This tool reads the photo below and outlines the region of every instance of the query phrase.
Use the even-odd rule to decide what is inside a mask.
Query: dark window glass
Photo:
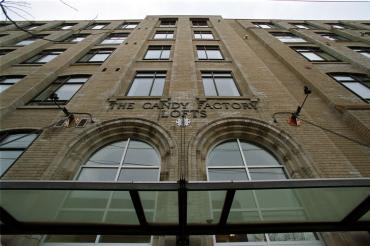
[[[2,92],[11,86],[15,84],[24,78],[26,76],[20,75],[11,75],[7,76],[1,76],[0,79],[0,93]]]
[[[77,63],[102,63],[113,53],[114,49],[92,49],[80,59]]]
[[[214,39],[214,37],[211,31],[194,31],[194,38],[197,39]]]
[[[0,56],[3,56],[15,50],[13,49],[0,49]]]
[[[170,58],[170,54],[171,46],[149,46],[149,47],[144,57],[144,59],[149,60],[153,59],[162,60],[167,60]]]
[[[154,39],[173,39],[174,37],[174,32],[172,31],[157,31],[154,36]]]
[[[207,20],[192,20],[192,26],[195,27],[208,27],[208,25]]]
[[[308,60],[314,62],[318,62],[335,61],[339,61],[339,60],[332,56],[326,53],[319,48],[315,47],[292,47],[292,49],[293,49],[304,57]]]
[[[21,133],[4,133],[0,134],[0,176],[2,176],[10,167],[22,154],[32,143],[39,134],[36,133],[19,132]]]
[[[240,96],[240,94],[236,86],[233,78],[230,72],[203,72],[202,74],[202,78],[204,90],[206,96]]]
[[[166,76],[166,72],[139,72],[137,73],[129,91],[127,95],[128,96],[162,96],[165,83]]]
[[[68,37],[68,38],[64,40],[64,42],[77,43],[82,41],[89,35],[87,34],[74,34]]]
[[[22,63],[29,64],[44,64],[49,62],[56,58],[56,57],[62,53],[63,53],[64,50],[47,50],[43,51]]]
[[[224,59],[218,46],[197,46],[197,51],[198,59],[201,60],[222,60]]]
[[[160,27],[175,27],[176,25],[176,21],[178,20],[174,19],[161,19],[160,22]]]
[[[67,76],[59,77],[43,91],[30,102],[30,104],[50,104],[54,101],[49,97],[54,93],[57,95],[58,99],[56,100],[58,104],[66,104],[87,81],[89,78],[89,76],[83,75],[75,75],[71,76]]]
[[[349,90],[354,93],[361,98],[369,103],[370,103],[370,79],[367,75],[361,74],[339,73],[331,73],[330,76]]]

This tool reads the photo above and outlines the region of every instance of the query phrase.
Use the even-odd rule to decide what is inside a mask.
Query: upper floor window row
[[[137,22],[126,22],[119,28],[124,29],[132,29],[136,28],[139,23]]]
[[[52,97],[53,95],[55,100],[58,104],[67,104],[71,99],[77,92],[89,79],[90,75],[71,75],[69,76],[63,76],[59,77],[44,90],[31,101],[30,104],[50,104],[54,103]]]
[[[27,64],[43,64],[47,63],[51,61],[60,55],[65,50],[60,49],[56,49],[54,50],[45,50],[27,60],[22,63]]]
[[[192,22],[192,26],[195,27],[209,27],[207,19],[198,19],[190,21]]]
[[[1,76],[0,79],[0,93],[4,91],[21,80],[26,76],[23,75],[10,75],[6,76]]]
[[[231,72],[205,71],[203,72],[202,73],[202,79],[204,91],[205,96],[240,96],[240,94],[234,80],[232,75]]]
[[[161,19],[160,22],[160,27],[176,27],[176,25],[177,19]]]
[[[283,32],[272,32],[271,34],[282,42],[285,43],[307,43],[307,41],[306,40],[291,33]]]
[[[349,90],[367,102],[370,103],[370,79],[367,75],[361,74],[339,73],[331,73],[330,76]]]
[[[339,61],[338,59],[323,51],[320,48],[316,47],[292,47],[292,49],[293,49],[304,57],[309,61],[314,62]]]

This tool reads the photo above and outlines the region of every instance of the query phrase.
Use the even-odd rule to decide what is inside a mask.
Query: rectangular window
[[[87,29],[97,30],[102,29],[109,24],[105,23],[96,23],[94,24],[93,24],[89,26],[88,27]]]
[[[307,41],[306,40],[291,33],[287,33],[281,32],[278,33],[276,32],[271,33],[271,34],[282,42],[285,43],[307,43]]]
[[[370,103],[370,79],[368,76],[359,74],[331,74],[330,76],[361,98],[369,103]]]
[[[297,28],[302,29],[312,29],[314,28],[310,25],[303,23],[290,23]]]
[[[62,30],[66,30],[70,29],[75,25],[77,24],[75,23],[67,23],[63,24],[57,27],[57,29]]]
[[[197,51],[198,59],[201,60],[222,60],[224,59],[218,46],[197,46]]]
[[[204,39],[213,40],[214,38],[214,37],[211,31],[194,31],[194,39]]]
[[[202,20],[192,20],[192,26],[195,27],[208,27],[208,24],[206,19]]]
[[[68,37],[68,38],[64,40],[64,42],[77,43],[82,41],[89,35],[87,34],[74,34]]]
[[[164,71],[155,72],[137,72],[137,73],[132,84],[127,96],[162,96],[165,83],[166,76],[166,72]]]
[[[41,23],[34,23],[36,24],[31,24],[25,27],[26,30],[33,30],[45,24]]]
[[[145,60],[167,60],[170,58],[170,54],[171,46],[149,46],[149,47],[144,57]]]
[[[15,50],[13,49],[0,49],[0,57],[5,55]]]
[[[368,58],[370,58],[370,48],[368,47],[348,47],[350,48],[354,51],[355,51]]]
[[[132,29],[136,28],[136,26],[140,23],[134,22],[125,22],[121,27],[121,29]]]
[[[22,63],[27,64],[44,64],[49,62],[56,58],[56,57],[62,53],[63,53],[64,50],[47,50],[43,51]]]
[[[59,104],[64,104],[68,103],[71,99],[82,86],[86,83],[90,76],[82,75],[74,75],[72,76],[67,76],[59,77],[43,91],[30,102],[30,104],[52,104],[53,100],[50,97],[54,92],[57,97],[56,102]]]
[[[0,93],[2,92],[11,86],[15,84],[25,77],[26,76],[20,75],[11,75],[7,76],[1,76],[0,79]]]
[[[114,50],[115,49],[92,49],[80,59],[77,63],[102,63],[111,55]]]
[[[334,41],[348,41],[350,40],[346,38],[339,35],[332,33],[328,33],[324,32],[322,33],[317,33],[321,36],[329,40]]]
[[[19,42],[14,45],[17,46],[24,46],[29,45],[36,41],[45,37],[46,36],[48,35],[36,35],[31,37],[30,37]]]
[[[276,28],[272,23],[268,22],[252,22],[256,27],[265,29],[269,29]]]
[[[176,21],[178,20],[174,19],[161,19],[160,22],[160,27],[176,27]]]
[[[205,96],[240,96],[240,94],[236,86],[233,78],[231,73],[229,72],[202,72],[202,78]]]
[[[154,39],[173,39],[174,37],[174,32],[172,31],[156,31],[155,36],[154,34]]]
[[[315,47],[292,47],[292,49],[293,49],[304,57],[308,60],[312,62],[316,62],[335,61],[339,61],[339,60],[332,56],[326,53],[319,48]]]
[[[346,25],[337,23],[325,23],[328,25],[332,28],[335,29],[352,29],[352,28]]]
[[[121,44],[125,41],[128,36],[128,34],[126,33],[114,33],[112,34],[111,34],[100,43],[103,44]]]

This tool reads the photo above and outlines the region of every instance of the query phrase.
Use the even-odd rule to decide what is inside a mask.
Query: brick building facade
[[[286,178],[297,179],[340,178],[361,178],[370,176],[370,34],[370,21],[309,21],[224,19],[220,16],[149,16],[141,20],[87,21],[52,21],[18,22],[24,31],[8,23],[1,23],[0,98],[2,168],[1,179],[6,180],[83,180],[85,174],[96,181],[100,174],[88,173],[89,160],[100,150],[113,143],[124,141],[122,149],[129,149],[129,142],[151,146],[158,157],[158,165],[147,169],[150,180],[177,181],[181,176],[191,181],[212,180],[212,160],[215,149],[225,143],[237,143],[243,153],[243,144],[253,144],[276,160]],[[305,245],[369,245],[369,236],[366,232],[319,233]],[[53,239],[4,236],[3,245],[48,245],[68,239]],[[229,237],[195,236],[190,238],[190,245],[222,245],[231,241]],[[304,85],[312,91],[307,100],[300,115],[302,119],[300,127],[289,125],[287,120],[304,98]],[[174,236],[153,236],[150,240],[153,245],[175,245]],[[257,244],[243,242],[242,245],[288,245],[272,237],[263,239]],[[22,146],[11,147],[6,144],[9,139],[15,138],[28,133]],[[191,121],[190,125],[182,128],[175,124],[184,115]],[[65,107],[76,116],[71,122],[59,107]],[[102,239],[88,237],[79,242],[98,242]],[[137,173],[128,175],[135,181],[143,181]],[[251,179],[252,167],[246,167],[247,179]],[[116,174],[114,181],[131,181]],[[104,170],[104,164],[95,163],[95,170]],[[125,171],[121,160],[118,172]],[[230,171],[226,164],[218,170]],[[216,175],[214,180],[225,180]],[[131,165],[130,171],[138,171]],[[242,154],[244,166],[246,157]]]

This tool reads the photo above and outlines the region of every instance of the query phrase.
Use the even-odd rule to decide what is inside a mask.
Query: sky
[[[312,19],[335,20],[370,20],[370,0],[257,0],[5,0],[4,4],[8,4],[8,14],[15,20],[89,20],[142,19],[147,15],[220,15],[224,18],[257,19],[296,19],[303,20]],[[6,18],[1,13],[0,17],[3,21]]]

